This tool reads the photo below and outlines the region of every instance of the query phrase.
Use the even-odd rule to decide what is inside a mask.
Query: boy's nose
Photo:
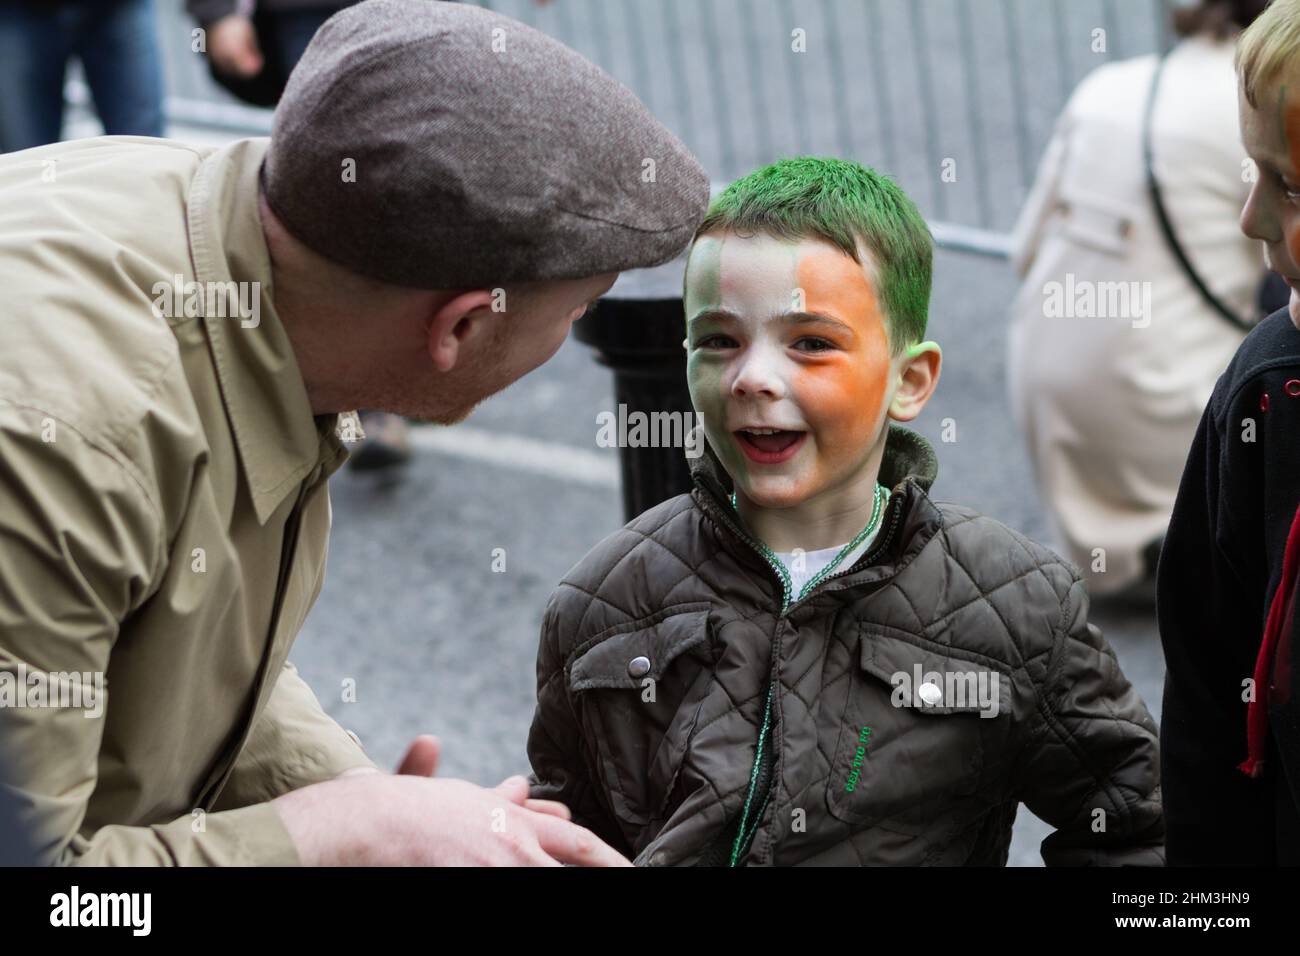
[[[743,364],[732,384],[732,394],[738,397],[762,397],[779,398],[784,397],[785,391],[784,384],[768,363],[758,360],[750,360]]]
[[[1256,181],[1251,190],[1240,217],[1240,229],[1247,237],[1260,240],[1269,245],[1277,244],[1283,238],[1278,217],[1263,194],[1260,182]]]

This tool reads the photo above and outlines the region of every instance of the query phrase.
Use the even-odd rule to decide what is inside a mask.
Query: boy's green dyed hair
[[[876,267],[892,350],[895,355],[925,336],[931,281],[933,244],[929,229],[916,206],[899,187],[886,176],[855,162],[832,158],[802,157],[782,160],[758,169],[733,183],[714,199],[693,238],[725,229],[743,236],[763,233],[790,242],[814,237],[829,241],[860,264],[859,242],[870,252]]]

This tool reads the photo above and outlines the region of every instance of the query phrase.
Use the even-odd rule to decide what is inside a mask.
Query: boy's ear
[[[933,393],[939,379],[942,361],[941,349],[936,342],[926,341],[911,346],[900,358],[900,381],[889,407],[889,417],[898,421],[911,421],[917,417]]]
[[[462,345],[483,331],[484,319],[480,310],[491,307],[493,300],[492,290],[479,289],[459,293],[444,302],[433,311],[427,334],[427,351],[439,372],[449,372],[455,365],[459,357],[459,350]]]

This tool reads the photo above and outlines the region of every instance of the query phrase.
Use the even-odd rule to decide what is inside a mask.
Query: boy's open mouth
[[[780,429],[741,429],[734,432],[741,448],[750,459],[756,462],[770,464],[782,462],[793,456],[806,438],[806,432]]]

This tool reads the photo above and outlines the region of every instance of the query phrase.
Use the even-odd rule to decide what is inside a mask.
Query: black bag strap
[[[1211,307],[1233,326],[1244,331],[1249,331],[1254,327],[1252,323],[1242,319],[1209,289],[1193,265],[1174,233],[1154,170],[1152,140],[1152,116],[1160,81],[1169,53],[1165,52],[1158,61],[1144,110],[1142,134],[1144,168],[1148,191],[1155,211],[1157,222],[1169,248],[1188,278]]]

